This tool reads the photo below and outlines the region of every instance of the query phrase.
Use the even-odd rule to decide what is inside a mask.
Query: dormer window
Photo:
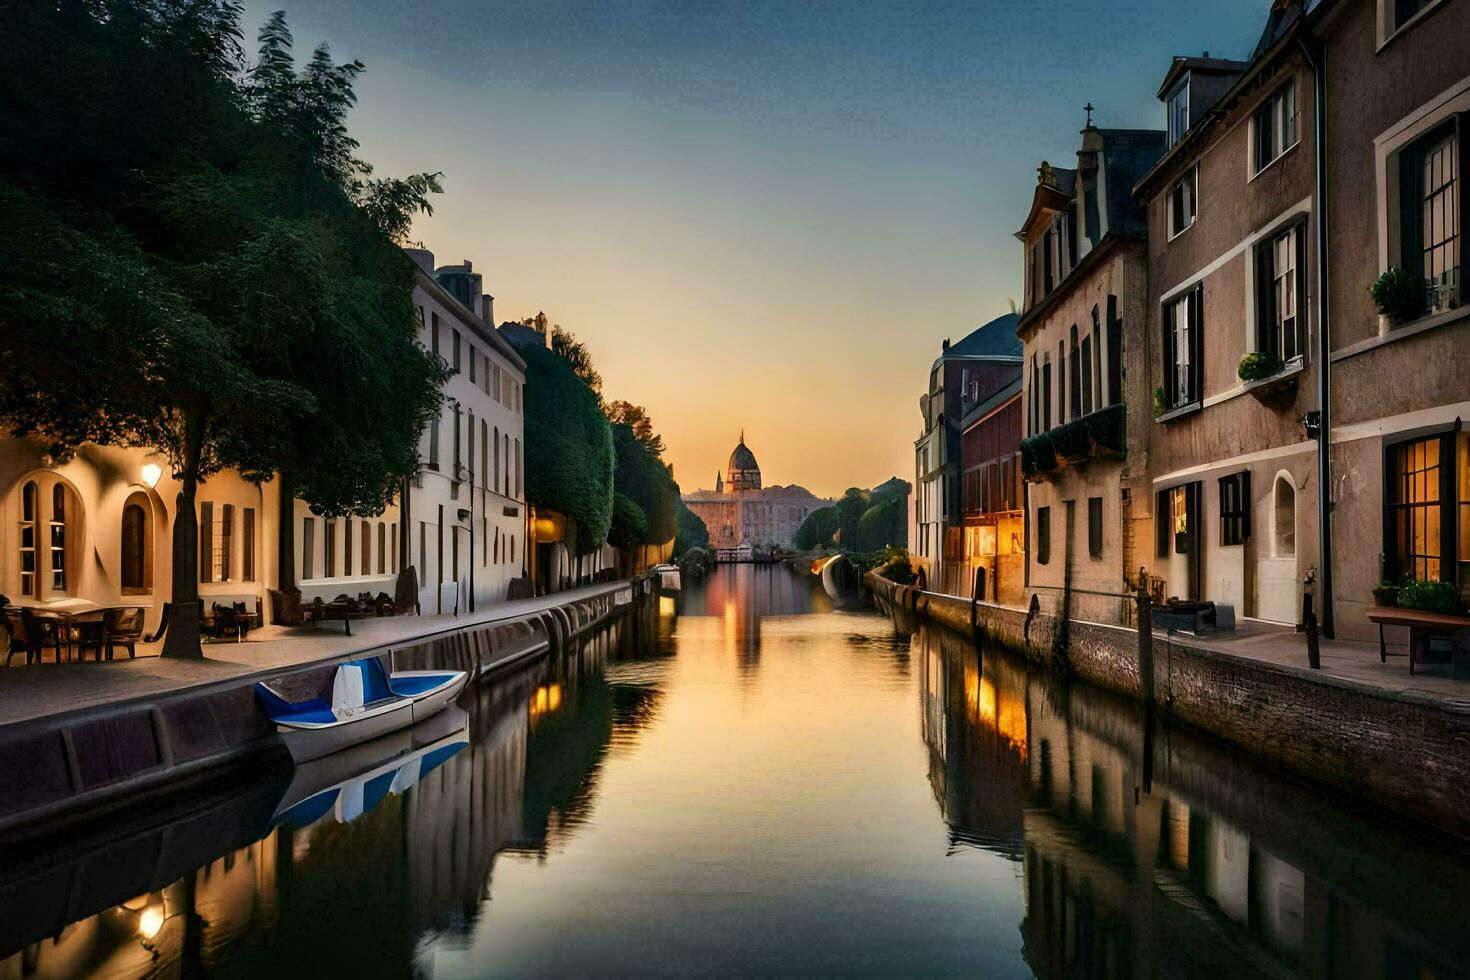
[[[1171,146],[1180,140],[1189,129],[1189,75],[1185,73],[1166,99],[1168,139]]]

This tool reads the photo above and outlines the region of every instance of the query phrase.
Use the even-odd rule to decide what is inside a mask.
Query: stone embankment
[[[283,745],[254,698],[255,682],[269,679],[286,692],[330,689],[331,675],[339,662],[370,656],[384,656],[392,669],[468,669],[475,681],[591,633],[653,594],[654,582],[647,576],[578,590],[531,604],[518,603],[514,614],[446,626],[439,618],[419,632],[398,628],[391,643],[367,637],[347,637],[326,656],[313,651],[305,661],[289,666],[230,672],[228,677],[176,684],[168,688],[100,703],[81,689],[55,700],[76,704],[6,722],[0,718],[0,831],[10,844],[33,834],[54,832],[77,821],[94,821],[156,794],[174,794],[261,763],[267,756],[284,753]],[[100,676],[86,672],[124,667],[124,663],[27,668],[68,672],[39,679],[83,687]]]
[[[1149,706],[1160,715],[1233,744],[1269,766],[1312,783],[1348,793],[1461,838],[1470,839],[1470,688],[1463,698],[1412,690],[1392,690],[1358,681],[1205,648],[1191,637],[1153,631],[1151,671],[1140,670],[1140,636],[1136,629],[1073,620],[1067,624],[1065,648],[1058,642],[1060,624],[1056,616],[916,590],[869,573],[865,580],[879,606],[907,629],[926,619],[986,644],[1001,645],[1043,668],[1056,669]]]

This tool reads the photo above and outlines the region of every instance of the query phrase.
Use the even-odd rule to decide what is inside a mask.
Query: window
[[[1042,431],[1049,430],[1052,426],[1052,367],[1049,352],[1044,359],[1042,371]]]
[[[1465,131],[1470,128],[1470,113],[1462,113],[1441,123],[1400,150],[1396,157],[1400,239],[1397,243],[1398,264],[1423,281],[1425,289],[1424,315],[1456,308],[1461,302],[1462,232],[1465,222],[1466,202],[1458,179]]]
[[[493,375],[493,387],[492,396],[498,402],[502,402],[502,374],[500,366],[498,364],[494,366]]]
[[[1197,168],[1193,168],[1173,185],[1169,192],[1167,200],[1168,214],[1168,232],[1170,239],[1192,226],[1197,212]]]
[[[1156,536],[1156,552],[1158,557],[1167,558],[1171,553],[1186,555],[1194,552],[1193,532],[1198,525],[1198,512],[1200,483],[1195,482],[1169,488],[1158,492],[1156,502],[1155,526]]]
[[[468,416],[466,435],[468,446],[467,479],[473,483],[475,473],[476,451],[475,426],[475,417],[473,411],[469,411]]]
[[[1189,75],[1185,74],[1166,98],[1168,139],[1171,146],[1184,136],[1189,127]]]
[[[451,471],[452,490],[457,494],[457,486],[461,476],[462,447],[461,442],[461,406],[455,401],[453,408],[453,436],[452,440],[453,452],[453,467]]]
[[[1252,118],[1253,162],[1253,174],[1258,173],[1292,147],[1297,141],[1297,127],[1294,82],[1289,80],[1274,93],[1257,109]]]
[[[1219,479],[1220,543],[1224,546],[1242,545],[1250,535],[1250,471],[1242,471]]]
[[[523,493],[522,462],[521,442],[517,438],[514,443],[515,449],[515,495],[518,499]]]
[[[382,576],[387,570],[387,526],[380,520],[377,524],[377,573]]]
[[[469,379],[472,384],[477,383],[478,350],[472,345],[470,345],[469,352]]]
[[[121,526],[121,541],[120,586],[123,594],[140,594],[149,591],[148,534],[148,511],[143,494],[135,493],[130,497],[123,510]]]
[[[1050,538],[1050,507],[1038,507],[1036,514],[1036,555],[1038,564],[1045,565],[1049,563]]]
[[[1445,473],[1440,465],[1445,440],[1441,435],[1390,446],[1387,450],[1385,510],[1387,538],[1386,556],[1392,564],[1390,578],[1406,575],[1416,579],[1437,580],[1442,577],[1444,552],[1445,508],[1441,505]]]
[[[255,508],[242,508],[242,581],[251,582],[256,580],[255,559]]]
[[[1031,356],[1030,385],[1028,405],[1028,434],[1034,434],[1040,431],[1040,417],[1038,408],[1040,395],[1040,374],[1034,352]]]
[[[1103,550],[1103,501],[1101,497],[1089,497],[1088,502],[1088,544],[1089,556],[1093,558],[1101,558]]]
[[[1109,295],[1107,303],[1107,385],[1109,404],[1120,404],[1123,400],[1122,375],[1122,362],[1123,344],[1121,319],[1116,315],[1116,296]]]
[[[1081,411],[1084,416],[1094,411],[1094,358],[1093,335],[1089,334],[1082,339],[1080,348],[1082,365],[1081,376]]]
[[[440,355],[440,325],[438,313],[434,311],[431,315],[431,351],[436,357]]]
[[[1391,19],[1388,24],[1388,29],[1387,33],[1391,34],[1402,27],[1422,10],[1431,6],[1437,0],[1384,0],[1388,6]]]
[[[512,461],[510,446],[510,437],[508,433],[502,436],[502,449],[504,456],[504,465],[505,469],[503,494],[508,497],[511,496]]]
[[[66,564],[68,492],[62,483],[55,483],[52,489],[52,509],[49,526],[51,589],[57,592],[66,592],[68,584]]]
[[[349,515],[343,522],[343,556],[342,575],[347,576],[353,575],[353,533],[352,519]]]
[[[303,519],[302,530],[302,580],[309,580],[315,578],[314,551],[315,519],[308,517]]]
[[[426,523],[421,521],[419,524],[419,563],[421,572],[426,572],[427,568],[427,550]]]
[[[428,466],[436,472],[439,468],[439,433],[440,419],[436,417],[430,421],[429,432]]]
[[[489,428],[488,423],[482,418],[480,427],[481,445],[481,488],[490,488],[491,484],[489,478],[490,468],[489,455],[490,457]]]
[[[361,575],[366,576],[371,574],[372,521],[362,520],[361,525],[361,547],[359,565]],[[381,560],[381,544],[380,546],[380,562]],[[378,524],[380,531],[382,526]]]
[[[337,576],[336,551],[336,522],[327,518],[324,522],[324,575],[329,578]]]
[[[1304,226],[1299,224],[1256,247],[1256,271],[1255,286],[1257,306],[1256,342],[1257,350],[1287,362],[1302,355],[1304,345],[1303,319],[1300,315],[1300,298],[1305,293]]]
[[[38,594],[38,558],[37,551],[39,496],[38,484],[33,480],[25,484],[22,491],[21,516],[19,531],[20,581],[22,595],[34,597]]]
[[[199,536],[199,581],[205,583],[214,581],[215,568],[214,549],[214,527],[213,502],[205,501],[199,504],[198,530]]]
[[[490,486],[493,491],[499,492],[501,485],[501,458],[499,450],[501,439],[498,426],[493,429],[494,436],[492,446],[494,450],[494,479]]]
[[[1068,417],[1074,420],[1082,415],[1082,400],[1081,383],[1083,368],[1079,355],[1078,329],[1076,323],[1070,327],[1070,348],[1068,386],[1070,411]]]
[[[1166,409],[1179,408],[1201,400],[1201,336],[1200,309],[1202,297],[1202,286],[1197,286],[1185,295],[1167,304],[1164,309],[1163,328],[1164,380],[1164,397]]]
[[[456,373],[461,372],[461,334],[457,329],[452,331],[452,370]]]

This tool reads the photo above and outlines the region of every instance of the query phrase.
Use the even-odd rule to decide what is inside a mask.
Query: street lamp
[[[161,478],[162,470],[160,466],[155,463],[150,462],[144,464],[141,468],[141,476],[144,483],[151,489],[155,488]]]

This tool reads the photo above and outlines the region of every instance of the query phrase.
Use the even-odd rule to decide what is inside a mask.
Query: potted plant
[[[1380,333],[1387,333],[1384,317],[1392,323],[1404,323],[1418,318],[1423,314],[1425,298],[1423,283],[1416,277],[1402,267],[1390,267],[1370,286],[1370,294],[1380,313]]]
[[[1238,363],[1237,373],[1241,380],[1248,382],[1264,380],[1281,372],[1284,366],[1280,358],[1266,352],[1247,352]]]
[[[1419,610],[1453,615],[1460,614],[1462,608],[1455,585],[1449,582],[1407,579],[1399,586],[1397,593],[1397,605],[1402,608]]]
[[[1396,607],[1397,601],[1398,585],[1385,581],[1381,581],[1372,591],[1375,605],[1379,607]]]

